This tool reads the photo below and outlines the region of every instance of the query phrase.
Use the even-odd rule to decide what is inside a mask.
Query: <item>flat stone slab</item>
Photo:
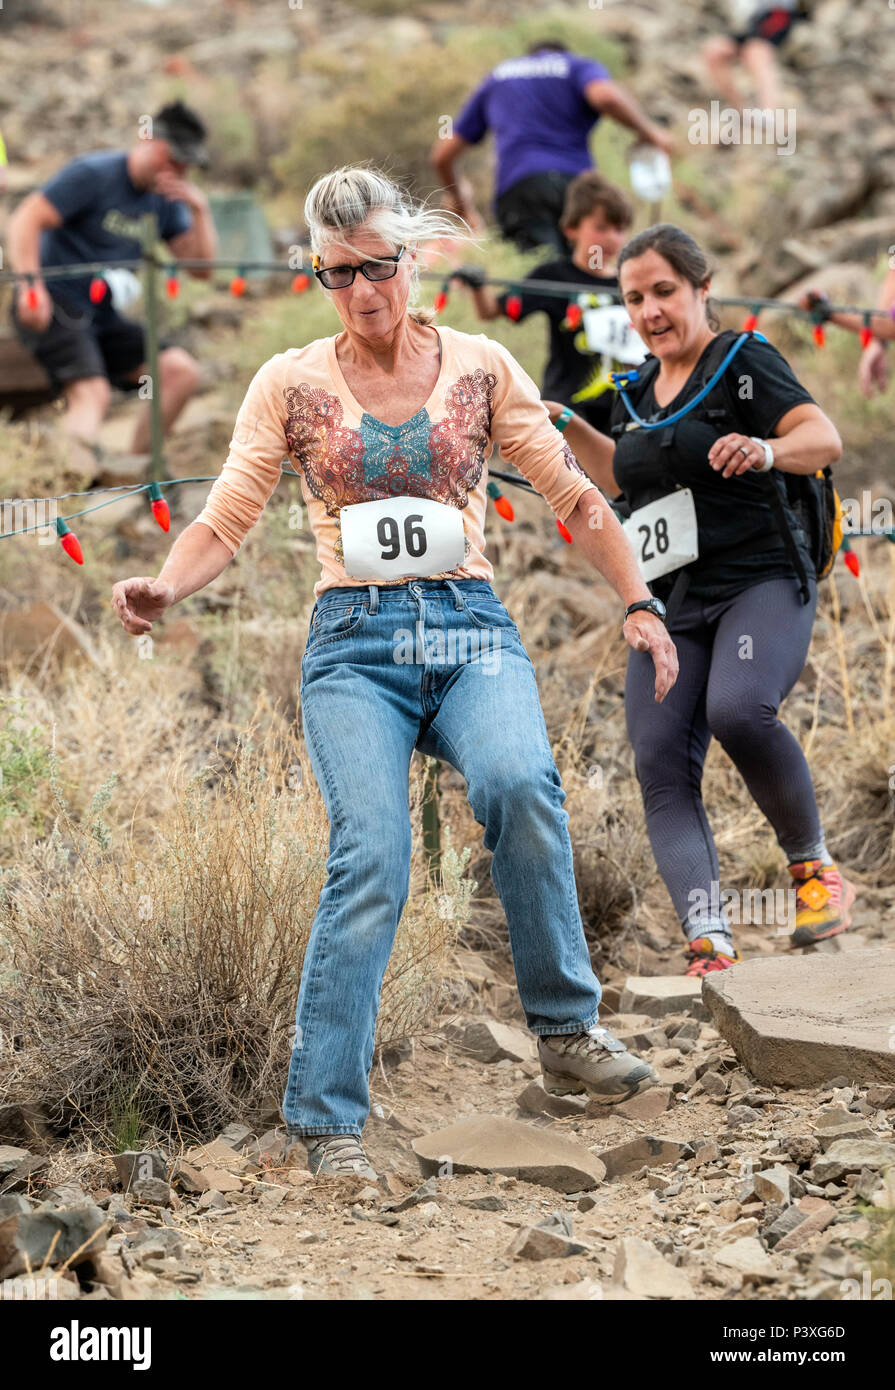
[[[708,1014],[702,999],[702,979],[683,976],[656,976],[652,977],[628,977],[620,1003],[621,1013],[637,1013],[652,1018],[662,1018],[669,1014],[684,1013],[699,1019],[708,1020]]]
[[[560,1192],[575,1192],[589,1190],[602,1182],[606,1171],[603,1163],[586,1149],[565,1138],[524,1123],[497,1116],[481,1115],[461,1120],[445,1129],[415,1139],[412,1144],[424,1176],[492,1172],[545,1186]]]
[[[895,1082],[895,1050],[892,1045],[893,1000],[895,996],[895,949],[869,949],[844,957],[785,955],[755,959],[705,977],[702,995],[716,1029],[725,1037],[749,1072],[762,1084],[795,1087],[822,1085],[835,1076],[846,1076],[851,1084]]]

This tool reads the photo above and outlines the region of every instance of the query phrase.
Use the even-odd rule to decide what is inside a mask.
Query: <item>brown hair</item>
[[[712,272],[712,267],[706,254],[694,239],[682,229],[671,223],[661,223],[648,228],[636,235],[628,241],[618,256],[617,263],[619,275],[623,264],[652,250],[667,260],[674,270],[696,290],[704,287]],[[706,303],[706,317],[710,327],[716,332],[720,327],[720,322],[710,299]]]
[[[597,209],[601,209],[610,225],[620,229],[628,228],[634,220],[634,208],[624,192],[596,171],[586,171],[572,180],[567,189],[560,223],[561,227],[574,227]]]

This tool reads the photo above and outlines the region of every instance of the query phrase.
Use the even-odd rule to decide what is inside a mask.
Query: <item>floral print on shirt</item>
[[[357,430],[345,426],[342,402],[336,395],[305,383],[284,392],[287,411],[285,435],[291,453],[300,467],[310,492],[338,522],[341,507],[392,496],[424,497],[463,509],[481,478],[490,434],[495,375],[479,369],[458,379],[445,393],[446,414],[442,420],[433,422],[424,407],[400,426],[388,426],[365,411]],[[341,534],[335,546],[335,558],[343,562]]]

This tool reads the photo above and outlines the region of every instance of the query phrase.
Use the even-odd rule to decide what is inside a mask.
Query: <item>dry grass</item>
[[[114,833],[108,819],[115,777],[99,788],[82,817],[74,819],[64,798],[58,757],[51,755],[50,783],[59,814],[54,830],[3,876],[0,904],[0,1040],[0,1094],[8,1103],[40,1105],[57,1131],[89,1132],[100,1147],[126,1147],[154,1135],[206,1135],[230,1120],[257,1112],[281,1092],[288,1060],[301,964],[324,875],[328,824],[300,740],[261,711],[257,723],[240,736],[233,754],[191,773],[181,764],[171,774],[171,803],[147,853],[129,832]],[[443,967],[470,898],[463,855],[446,854],[443,881],[428,888],[417,838],[413,890],[403,917],[383,992],[379,1041],[392,1042],[425,1028],[439,1002]],[[421,795],[421,776],[414,776],[415,812]]]

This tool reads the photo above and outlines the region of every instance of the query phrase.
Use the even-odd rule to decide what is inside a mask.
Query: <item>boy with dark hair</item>
[[[633,220],[633,208],[625,193],[594,170],[575,177],[568,187],[560,225],[570,247],[564,255],[539,265],[527,274],[523,288],[496,295],[484,282],[485,271],[475,266],[460,267],[452,277],[469,286],[480,319],[491,320],[505,314],[516,322],[534,312],[546,313],[550,328],[549,354],[542,386],[542,397],[572,408],[598,430],[607,431],[614,392],[608,373],[617,365],[611,354],[595,352],[589,346],[579,296],[590,309],[617,305],[616,257],[627,239]],[[537,291],[538,281],[562,282],[581,287],[580,297],[572,287],[566,296]]]

